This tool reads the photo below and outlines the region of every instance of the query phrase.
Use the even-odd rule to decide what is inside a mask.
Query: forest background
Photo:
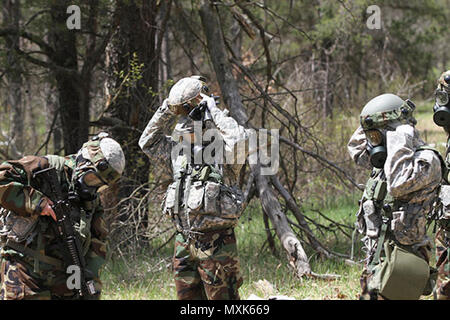
[[[105,286],[104,297],[112,299],[174,299],[175,295],[170,273],[174,228],[160,212],[160,203],[171,176],[167,163],[149,161],[136,144],[143,130],[177,79],[192,75],[205,75],[212,93],[220,96],[220,107],[225,107],[244,127],[280,129],[280,170],[273,176],[261,175],[261,164],[245,166],[240,179],[246,198],[246,207],[237,230],[238,245],[245,282],[240,292],[245,299],[253,292],[265,297],[278,293],[301,299],[352,299],[357,297],[361,254],[358,238],[353,248],[351,239],[357,203],[368,172],[356,167],[347,154],[346,144],[358,124],[358,115],[365,103],[377,95],[389,92],[414,101],[417,106],[416,115],[423,139],[444,152],[446,139],[443,131],[432,123],[432,109],[437,77],[448,68],[450,0],[375,0],[282,0],[209,0],[115,0],[0,0],[0,161],[32,154],[73,154],[90,136],[105,130],[122,144],[127,161],[125,172],[119,183],[102,195],[110,231],[110,260],[102,277]]]

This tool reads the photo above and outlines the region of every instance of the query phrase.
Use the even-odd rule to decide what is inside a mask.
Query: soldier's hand
[[[163,102],[160,107],[163,111],[166,111],[169,107],[168,103],[168,99],[167,98],[163,100]]]
[[[53,220],[57,221],[56,215],[54,211],[51,206],[53,205],[53,203],[49,198],[47,202],[47,203],[43,209],[42,210],[40,215],[43,216],[49,216],[53,218]]]
[[[200,95],[202,99],[201,101],[203,102],[204,100],[207,104],[207,105],[209,112],[213,113],[214,110],[218,110],[214,97],[211,97],[206,95],[202,93]]]
[[[406,135],[412,138],[413,136],[414,138],[414,127],[408,124],[401,124],[403,125],[399,125],[396,129],[396,132],[403,135]]]
[[[207,101],[208,103],[208,105],[213,103],[215,106],[216,102],[215,104],[215,100],[214,98],[202,93],[201,92],[199,98],[201,98],[201,101]]]
[[[159,112],[160,110],[162,114],[168,114],[172,116],[178,115],[177,114],[177,107],[175,106],[170,106],[168,103],[168,99],[166,98],[163,102],[161,106],[159,108]]]
[[[413,148],[413,142],[415,134],[414,133],[414,127],[408,124],[403,124],[396,127],[395,131],[388,130],[386,133],[386,144],[389,154],[389,150],[398,150],[405,147],[411,149]]]

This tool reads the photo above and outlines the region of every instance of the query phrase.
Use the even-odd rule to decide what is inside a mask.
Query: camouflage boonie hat
[[[119,143],[109,137],[107,133],[102,132],[89,141],[84,144],[78,154],[82,156],[85,159],[90,161],[95,167],[98,176],[109,185],[118,180],[122,175],[125,165],[125,159],[123,151]]]
[[[172,87],[169,93],[168,102],[168,106],[177,106],[186,103],[200,95],[200,93],[207,93],[208,89],[205,82],[207,80],[203,77],[199,76],[192,76],[190,77],[182,78]]]
[[[399,108],[393,110],[387,111],[377,112],[372,114],[364,115],[360,115],[360,124],[364,130],[378,129],[385,128],[389,124],[394,122],[407,123],[414,123],[415,125],[416,121],[412,115],[415,108],[415,104],[407,98]]]

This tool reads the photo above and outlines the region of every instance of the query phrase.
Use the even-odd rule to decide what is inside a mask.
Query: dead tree
[[[288,256],[290,264],[294,267],[296,274],[300,277],[305,276],[322,276],[316,274],[311,270],[306,253],[301,243],[292,229],[286,216],[282,209],[281,205],[276,193],[277,187],[286,200],[307,233],[311,245],[321,253],[327,256],[331,255],[315,238],[311,231],[305,222],[301,212],[296,203],[295,203],[275,176],[267,176],[261,174],[261,165],[258,160],[257,164],[250,165],[251,174],[255,177],[255,183],[258,195],[264,212],[270,219],[283,248],[286,252]],[[225,41],[221,29],[221,23],[210,1],[204,0],[199,10],[204,33],[207,41],[207,46],[210,56],[221,90],[225,104],[229,107],[232,115],[239,123],[247,128],[251,126],[239,93],[237,82],[233,76],[232,66],[229,60]]]

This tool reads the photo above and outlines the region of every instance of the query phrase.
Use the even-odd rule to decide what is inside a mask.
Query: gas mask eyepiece
[[[368,152],[371,165],[376,168],[383,168],[387,157],[387,150],[384,144],[385,139],[383,133],[379,130],[373,129],[375,130],[369,130],[365,131],[367,139],[367,152]]]
[[[89,170],[78,178],[75,183],[75,189],[81,200],[86,201],[92,201],[96,199],[98,190],[107,184],[98,176],[94,170]]]

